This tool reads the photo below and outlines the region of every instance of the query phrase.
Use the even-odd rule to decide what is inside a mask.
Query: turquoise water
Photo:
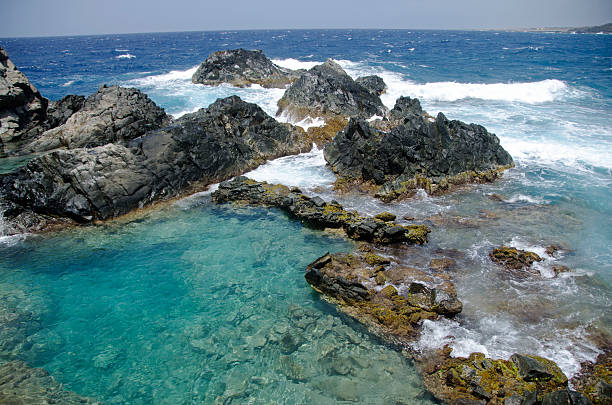
[[[340,316],[309,287],[303,276],[306,265],[327,251],[349,251],[353,246],[343,239],[307,229],[276,210],[214,206],[206,197],[189,200],[141,218],[41,237],[29,237],[9,247],[0,244],[0,303],[3,317],[17,320],[1,325],[2,359],[20,358],[37,367],[43,367],[71,390],[112,404],[253,403],[262,404],[335,403],[352,402],[378,404],[430,404],[412,365],[399,353],[382,345],[353,323]]]

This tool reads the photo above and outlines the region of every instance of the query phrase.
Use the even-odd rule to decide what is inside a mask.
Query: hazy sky
[[[0,26],[0,37],[146,32],[243,29],[308,28],[380,28],[447,29],[512,28],[598,25],[612,21],[612,0],[374,0],[210,0],[204,1],[186,0],[0,0],[2,19]]]

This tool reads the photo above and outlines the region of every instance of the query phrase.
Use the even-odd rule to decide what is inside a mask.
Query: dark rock
[[[307,150],[310,146],[302,138],[304,132],[286,124],[280,124],[257,106],[235,96],[218,100],[206,109],[185,116],[161,130],[151,132],[132,141],[128,147],[115,143],[88,149],[58,150],[32,160],[24,167],[12,173],[0,176],[0,192],[6,199],[40,214],[68,217],[80,222],[89,222],[95,219],[106,219],[120,215],[158,200],[203,189],[205,185],[223,180],[255,168],[266,160]]]
[[[278,103],[278,110],[277,115],[286,114],[293,119],[298,121],[308,117],[345,117],[360,116],[366,118],[376,115],[384,116],[386,109],[377,95],[370,92],[367,88],[356,82],[334,61],[329,60],[323,64],[315,66],[305,73],[287,89],[285,93]]]
[[[498,138],[479,125],[447,120],[441,112],[433,121],[424,116],[416,99],[401,98],[389,115],[392,128],[387,132],[377,129],[378,123],[371,124],[362,119],[351,119],[348,125],[325,147],[324,154],[326,160],[339,178],[337,185],[369,182],[376,186],[377,196],[386,201],[408,194],[421,187],[432,195],[450,190],[452,186],[472,182],[494,181],[502,170],[513,165],[512,157],[500,146]]]
[[[523,250],[517,249],[513,247],[502,246],[493,250],[489,255],[492,261],[502,265],[507,268],[513,270],[518,270],[531,267],[532,264],[536,261],[542,261],[542,259],[535,253]]]
[[[526,381],[548,380],[554,376],[549,372],[548,368],[534,357],[517,354],[513,354],[510,359],[510,360],[514,362],[518,368],[520,377]]]
[[[68,95],[58,101],[54,101],[50,102],[47,111],[46,127],[50,129],[55,128],[66,123],[67,119],[75,113],[84,107],[86,100],[85,96],[75,95]]]
[[[18,70],[9,58],[4,49],[0,47],[0,156],[18,147],[21,142],[37,135],[40,131],[39,127],[45,122],[48,102],[30,82],[24,74]]]
[[[607,405],[612,403],[612,345],[605,334],[598,344],[602,351],[594,362],[587,361],[583,363],[579,374],[572,379],[572,385],[578,391],[583,392],[591,402],[596,405]]]
[[[89,148],[114,143],[124,144],[148,132],[159,128],[170,121],[170,117],[147,96],[136,89],[114,86],[108,87],[102,86],[98,91],[89,96],[82,107],[68,118],[62,125],[47,131],[28,145],[25,150],[32,152],[46,151],[59,148],[75,149],[85,147]],[[65,99],[53,107],[53,114],[58,113],[61,117],[73,107],[78,107],[79,99]],[[55,120],[54,114],[51,120]]]
[[[258,84],[267,88],[284,88],[289,84],[295,81],[303,71],[295,71],[277,66],[259,50],[251,50],[237,49],[220,51],[211,54],[200,66],[192,77],[192,82],[209,85],[216,85],[227,83],[239,87],[246,87],[252,84]]]
[[[569,397],[571,405],[592,405],[592,403],[585,395],[581,393],[576,391],[568,390]]]
[[[423,225],[416,225],[404,226],[382,221],[374,218],[362,217],[354,212],[344,210],[342,206],[336,202],[327,203],[316,197],[311,198],[299,192],[293,191],[285,186],[257,182],[244,177],[238,177],[233,180],[221,183],[217,191],[212,194],[212,199],[218,203],[231,202],[246,202],[251,204],[273,206],[281,208],[309,225],[321,228],[343,228],[347,235],[353,239],[379,243],[384,244],[406,242],[420,244],[426,243],[429,229]]]
[[[73,392],[68,391],[45,370],[38,368],[32,368],[22,361],[12,361],[0,366],[0,402],[9,405],[48,404],[63,404],[67,405],[78,404],[96,404],[100,403],[88,398],[82,397]]]
[[[387,88],[387,86],[384,81],[381,77],[374,75],[367,76],[356,78],[355,82],[361,85],[367,89],[374,95],[379,96],[385,92]]]

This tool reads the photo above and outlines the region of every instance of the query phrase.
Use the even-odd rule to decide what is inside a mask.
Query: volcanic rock
[[[447,120],[441,112],[434,121],[423,113],[418,102],[414,99],[400,98],[389,116],[388,124],[393,127],[387,132],[375,128],[382,123],[371,124],[362,119],[351,119],[346,128],[337,134],[333,141],[326,146],[324,152],[325,159],[339,178],[337,186],[366,183],[371,184],[379,198],[388,201],[410,193],[417,188],[422,188],[432,195],[450,190],[451,186],[471,182],[491,181],[498,177],[501,171],[513,165],[512,157],[500,146],[498,138],[479,125]]]
[[[75,113],[83,108],[86,102],[86,98],[84,96],[76,95],[68,95],[57,101],[51,101],[48,106],[46,123],[45,127],[50,129],[58,127],[66,123],[67,120]]]
[[[177,196],[184,193],[203,189],[206,185],[220,181],[253,169],[267,160],[308,150],[310,146],[303,140],[303,131],[288,124],[279,123],[254,104],[247,103],[235,96],[217,100],[207,108],[184,116],[168,126],[135,139],[129,145],[111,144],[87,149],[57,150],[32,160],[25,166],[12,173],[0,176],[0,193],[7,200],[40,214],[65,217],[81,222],[112,218],[161,199]]]
[[[261,50],[253,50],[237,49],[220,51],[212,54],[201,64],[192,77],[192,82],[209,85],[218,85],[226,82],[237,87],[246,87],[252,84],[258,84],[267,88],[284,88],[298,78],[302,71],[295,71],[278,66],[265,56]]]
[[[136,89],[116,86],[104,86],[87,98],[82,107],[79,109],[79,98],[64,99],[52,107],[52,121],[58,114],[57,123],[74,108],[79,110],[70,116],[62,125],[47,131],[28,145],[25,149],[31,152],[39,152],[62,148],[72,149],[77,148],[101,146],[110,143],[118,143],[123,144],[148,132],[159,128],[170,121],[170,117],[147,96]]]
[[[278,102],[278,107],[277,115],[286,114],[293,120],[299,121],[307,117],[321,117],[325,118],[358,116],[368,118],[374,115],[384,116],[386,109],[377,94],[355,81],[335,62],[330,59],[323,64],[315,66],[303,74],[288,88],[283,96]]]
[[[385,92],[387,88],[387,86],[384,81],[381,77],[374,75],[367,76],[356,78],[355,82],[361,85],[377,96],[379,96]]]
[[[373,218],[359,216],[355,211],[347,211],[338,203],[334,201],[328,203],[317,197],[312,198],[301,193],[298,189],[294,189],[281,185],[269,184],[252,180],[245,177],[238,177],[230,181],[222,182],[217,190],[212,195],[213,200],[218,203],[231,202],[245,202],[251,204],[279,207],[309,225],[321,228],[342,228],[351,239],[374,242],[383,244],[405,242],[420,244],[427,243],[427,234],[431,231],[425,225],[415,225],[403,226]]]
[[[36,135],[41,131],[37,128],[45,122],[48,102],[30,82],[24,74],[20,72],[9,58],[4,49],[0,47],[0,156],[4,153],[12,151],[22,141]]]

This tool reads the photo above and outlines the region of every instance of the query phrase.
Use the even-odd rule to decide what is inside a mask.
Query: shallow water
[[[335,403],[352,402],[378,404],[429,403],[413,366],[397,351],[387,348],[352,322],[342,317],[310,288],[303,277],[306,265],[327,251],[348,251],[352,245],[343,239],[307,229],[276,210],[214,206],[206,195],[181,201],[177,206],[150,214],[142,218],[40,237],[31,237],[10,247],[0,245],[0,291],[3,315],[15,317],[19,322],[1,325],[2,359],[20,358],[37,367],[44,367],[70,390],[113,404],[226,403]]]

